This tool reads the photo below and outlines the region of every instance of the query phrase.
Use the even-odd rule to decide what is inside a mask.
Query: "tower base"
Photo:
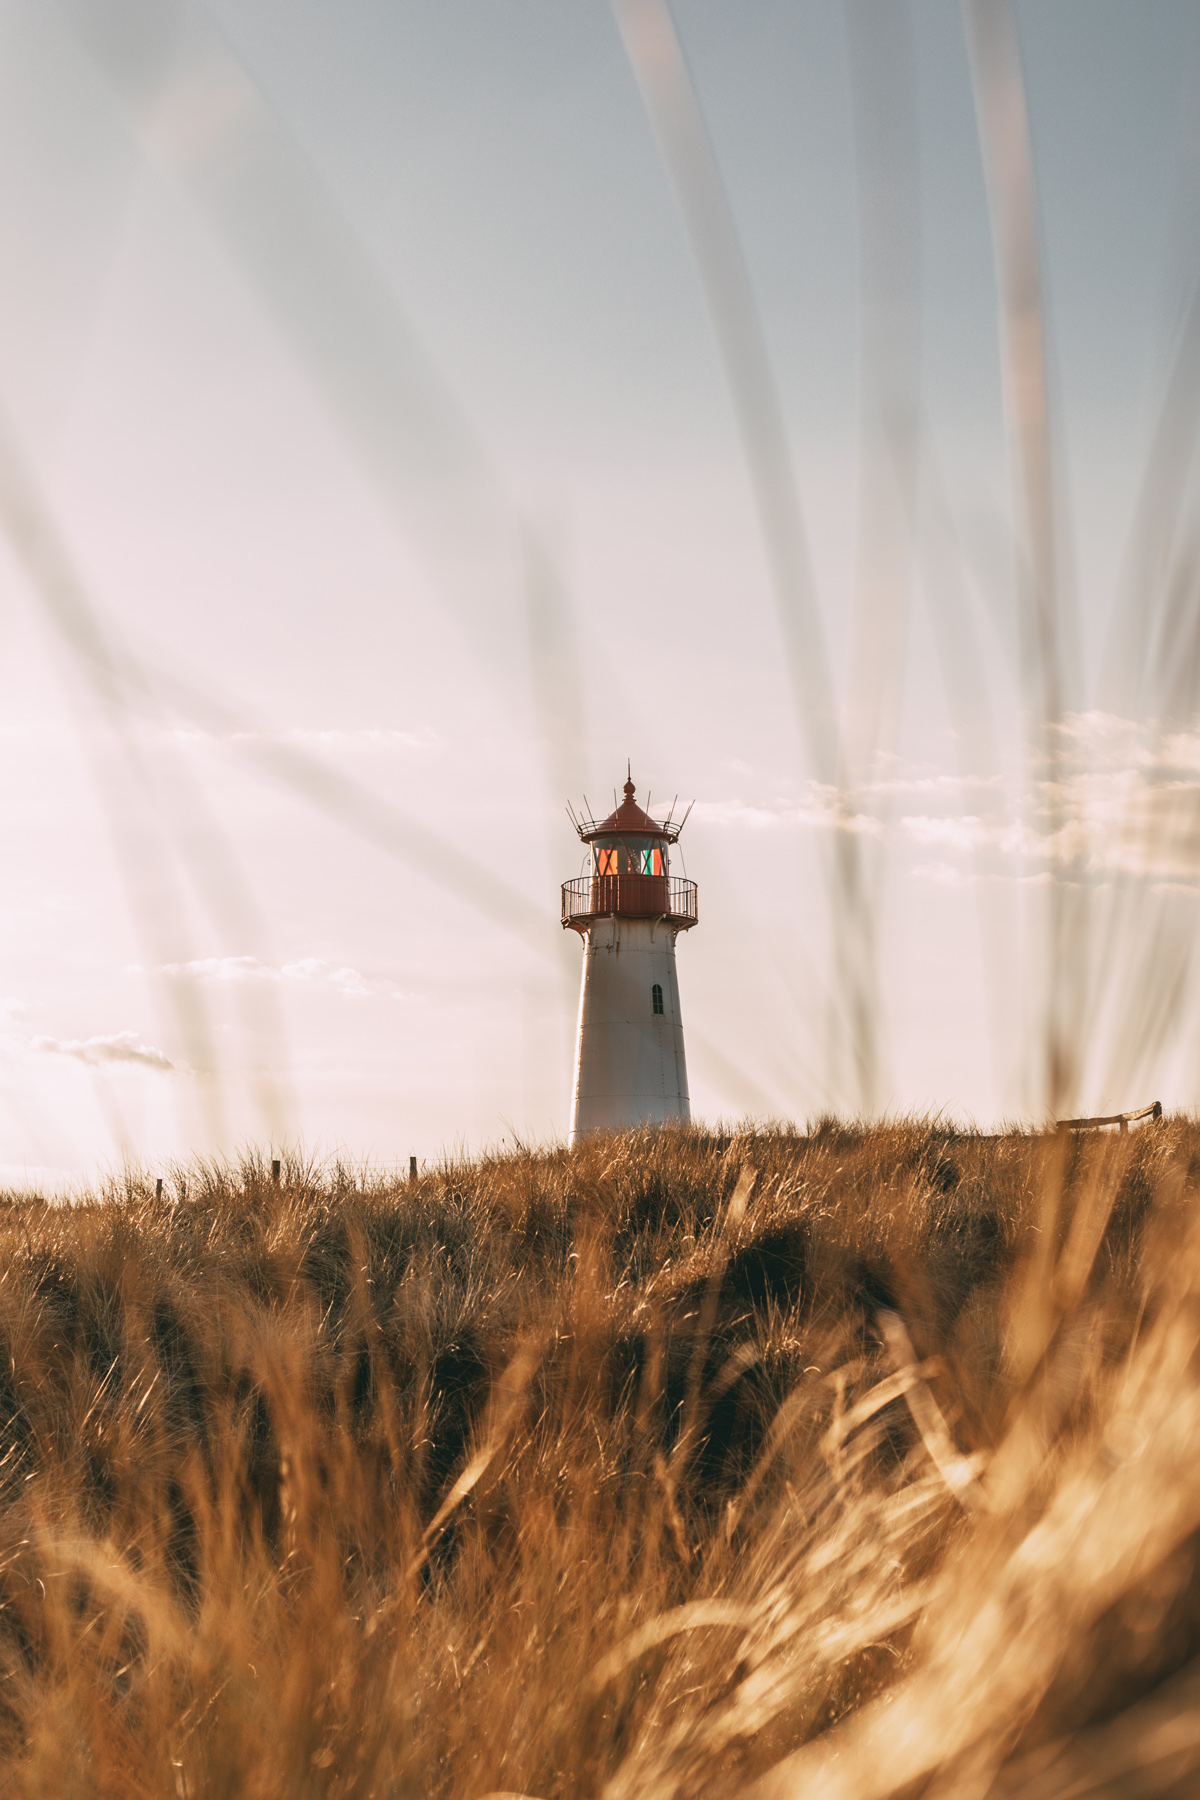
[[[595,920],[585,931],[569,1142],[591,1131],[621,1129],[642,1124],[687,1123],[691,1118],[675,956],[676,929],[664,921],[608,917]]]

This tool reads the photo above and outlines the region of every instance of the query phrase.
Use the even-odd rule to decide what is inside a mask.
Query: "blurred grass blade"
[[[905,0],[845,0],[857,172],[860,280],[859,539],[849,667],[839,751],[838,790],[856,796],[868,794],[897,752],[914,547],[919,451],[920,332],[918,172],[910,13]],[[838,984],[854,1019],[849,1036],[857,1063],[854,1085],[869,1116],[889,1082],[879,1064],[882,1010],[877,935],[885,867],[884,839],[841,832],[834,837],[834,855],[841,863],[842,923],[834,941],[842,966]]]
[[[613,0],[614,12],[673,186],[712,320],[739,428],[771,571],[780,626],[802,734],[815,778],[831,783],[836,771],[837,719],[824,633],[797,492],[791,449],[759,315],[738,235],[666,0]]]
[[[143,153],[181,187],[249,283],[373,477],[382,498],[451,597],[473,643],[495,656],[511,639],[511,603],[519,573],[517,540],[493,471],[461,411],[401,312],[400,304],[300,151],[283,130],[203,7],[190,0],[55,0],[119,98]]]
[[[694,257],[723,364],[757,508],[773,586],[779,625],[802,739],[814,778],[835,789],[839,778],[837,707],[785,417],[773,375],[765,338],[738,234],[667,0],[612,0],[614,12],[672,183]],[[874,1105],[878,997],[874,983],[874,935],[861,873],[861,847],[854,829],[837,829],[831,854],[829,908],[839,980],[831,1049],[833,1085],[861,1109]]]
[[[0,418],[0,524],[44,614],[48,617],[100,710],[116,753],[111,763],[102,752],[93,759],[99,794],[134,922],[152,967],[176,967],[190,960],[186,937],[186,911],[160,838],[151,773],[142,756],[131,725],[126,664],[107,633],[101,627],[68,552],[39,493],[36,481],[6,421]],[[205,1127],[211,1142],[222,1140],[224,1116],[215,1036],[203,998],[193,984],[167,979],[165,989],[188,1065],[198,1087]]]
[[[1016,17],[1010,0],[962,0],[989,204],[998,292],[1002,376],[1018,519],[1017,588],[1022,598],[1022,683],[1033,728],[1030,772],[1046,814],[1046,836],[1058,858],[1068,817],[1063,777],[1061,727],[1067,710],[1080,704],[1080,660],[1075,617],[1067,599],[1062,518],[1055,480],[1034,168]],[[1085,887],[1069,883],[1053,866],[1048,886],[1046,936],[1037,977],[1042,996],[1041,1050],[1044,1061],[1044,1103],[1051,1115],[1073,1110],[1079,1079],[1080,1034],[1086,1005],[1088,922]],[[1086,861],[1083,822],[1072,816],[1076,856]]]
[[[460,404],[405,316],[399,298],[214,23],[197,0],[56,0],[119,99],[143,153],[183,189],[286,340],[407,540],[413,543],[461,625],[464,651],[502,687],[512,683],[514,654],[528,663],[554,820],[566,793],[581,790],[586,776],[586,720],[576,628],[570,595],[538,531],[523,517]]]

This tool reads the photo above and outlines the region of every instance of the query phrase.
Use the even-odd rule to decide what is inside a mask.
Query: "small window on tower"
[[[660,984],[654,983],[652,987],[652,1010],[655,1015],[662,1015],[664,1011],[663,1000],[663,992]]]

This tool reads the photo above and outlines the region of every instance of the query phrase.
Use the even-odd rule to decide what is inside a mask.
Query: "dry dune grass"
[[[440,1169],[416,1182],[364,1184],[346,1169],[191,1166],[160,1201],[140,1179],[67,1209],[16,1196],[0,1209],[0,1792],[34,1796],[718,1795],[741,1789],[804,1796],[1187,1794],[1200,1785],[1200,1474],[1200,1127],[1170,1119],[1124,1137],[983,1139],[919,1121],[877,1128],[638,1134]]]

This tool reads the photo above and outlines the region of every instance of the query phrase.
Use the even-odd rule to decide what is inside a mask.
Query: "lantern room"
[[[684,930],[697,923],[696,883],[671,874],[670,856],[688,814],[675,823],[674,806],[664,820],[657,820],[635,800],[636,788],[630,776],[624,785],[624,800],[602,821],[570,815],[581,841],[587,848],[587,873],[563,884],[563,926],[583,931],[593,919],[606,917],[661,918]]]
[[[633,874],[662,877],[669,873],[667,847],[665,842],[653,842],[647,839],[623,837],[617,840],[596,840],[593,846],[593,873],[597,876],[612,876],[620,874]]]
[[[584,826],[580,831],[581,839],[592,848],[592,874],[597,877],[627,876],[664,877],[668,875],[669,844],[672,840],[670,824],[659,825],[635,800],[636,789],[631,779],[626,779],[623,802],[599,825]]]

